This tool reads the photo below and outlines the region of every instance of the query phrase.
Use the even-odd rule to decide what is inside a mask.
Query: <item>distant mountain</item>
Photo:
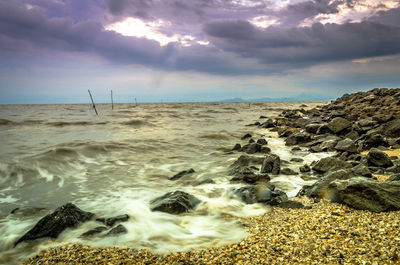
[[[290,97],[272,98],[268,97],[249,99],[246,100],[241,98],[236,97],[236,98],[222,100],[221,102],[261,102],[292,101],[327,101],[335,99],[334,97],[330,97],[325,95],[315,94],[307,94],[303,93],[296,96]]]

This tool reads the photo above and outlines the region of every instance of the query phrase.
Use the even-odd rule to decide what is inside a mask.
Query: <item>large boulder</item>
[[[169,192],[160,197],[156,198],[150,202],[152,211],[160,211],[173,214],[177,214],[184,213],[188,212],[196,207],[201,201],[194,196],[182,191],[176,191],[174,192]]]
[[[257,143],[250,143],[248,144],[243,146],[240,151],[244,152],[248,154],[252,154],[256,153],[261,152],[262,145]]]
[[[352,166],[351,164],[340,159],[333,157],[328,157],[320,159],[317,163],[315,163],[312,168],[315,171],[319,173],[325,173],[329,171],[334,171],[332,170],[347,168],[351,168]]]
[[[331,120],[327,125],[327,126],[332,133],[337,134],[352,126],[352,123],[349,121],[345,119],[340,117],[337,117]]]
[[[395,138],[400,137],[400,119],[396,119],[394,120],[389,122],[385,125],[385,129],[384,131],[386,136],[392,137]]]
[[[275,175],[279,174],[280,172],[280,157],[277,155],[273,154],[269,154],[267,155],[266,155],[261,168],[261,173],[271,173]]]
[[[363,210],[368,210],[374,212],[378,212],[400,210],[400,182],[396,181],[388,182],[381,182],[374,180],[361,177],[357,177],[349,179],[332,181],[328,188],[333,195],[333,201],[344,204],[356,209]]]
[[[81,223],[91,220],[94,216],[93,213],[84,211],[80,209],[72,203],[68,203],[58,208],[52,213],[46,216],[39,220],[37,224],[20,238],[15,244],[15,246],[20,243],[24,241],[36,240],[36,239],[48,237],[53,238],[57,238],[60,233],[66,229],[75,227]]]
[[[372,166],[381,167],[385,167],[385,168],[393,166],[393,163],[387,154],[376,148],[372,148],[369,152],[366,157],[368,162],[368,165]]]
[[[309,142],[311,139],[310,135],[307,133],[302,132],[300,133],[295,133],[291,135],[286,139],[285,144],[288,146],[296,145],[299,144]]]

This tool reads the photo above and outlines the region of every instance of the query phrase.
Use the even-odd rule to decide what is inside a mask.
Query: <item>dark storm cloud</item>
[[[311,27],[289,28],[284,28],[270,27],[266,29],[258,28],[246,21],[222,21],[205,24],[204,30],[212,40],[213,44],[221,49],[235,53],[247,58],[259,58],[261,62],[266,63],[284,62],[293,63],[301,63],[312,64],[318,62],[326,62],[342,60],[350,60],[358,58],[387,55],[395,54],[400,52],[400,27],[380,23],[371,21],[365,21],[360,23],[328,24],[315,23]]]

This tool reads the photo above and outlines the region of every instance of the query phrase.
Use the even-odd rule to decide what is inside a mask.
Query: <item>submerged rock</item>
[[[100,222],[108,226],[114,226],[115,223],[120,222],[124,222],[128,220],[129,220],[129,215],[125,214],[123,215],[115,216],[115,217],[97,218],[96,221]]]
[[[169,192],[160,197],[157,198],[151,201],[151,211],[160,211],[173,214],[177,214],[184,213],[188,212],[196,207],[201,201],[194,196],[182,191],[177,191],[173,192]]]
[[[68,203],[58,208],[52,213],[46,216],[39,220],[37,224],[19,239],[15,244],[15,246],[24,241],[28,241],[46,237],[57,238],[59,234],[67,228],[75,227],[79,224],[90,220],[94,217],[93,213],[83,211],[73,204],[72,203]]]
[[[191,169],[182,171],[169,178],[169,180],[175,180],[179,179],[184,176],[195,172],[195,171],[192,167]]]
[[[79,237],[85,238],[89,237],[102,233],[102,232],[107,230],[108,228],[104,226],[98,226],[100,227],[95,227],[95,228],[88,231],[80,235],[82,236]]]
[[[118,236],[118,235],[127,233],[129,231],[121,224],[119,224],[119,225],[111,229],[106,235],[107,236]]]

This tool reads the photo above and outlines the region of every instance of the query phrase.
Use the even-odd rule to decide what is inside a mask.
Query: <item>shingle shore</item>
[[[158,255],[148,250],[137,250],[126,248],[94,248],[78,244],[68,245],[46,250],[40,253],[35,257],[28,260],[25,264],[400,264],[400,212],[373,213],[368,211],[355,210],[344,205],[323,201],[313,203],[311,199],[303,197],[295,198],[307,205],[311,205],[313,209],[284,209],[276,207],[270,212],[261,216],[239,219],[248,231],[248,235],[243,241],[216,248],[211,248],[186,252],[171,253],[167,255]]]

